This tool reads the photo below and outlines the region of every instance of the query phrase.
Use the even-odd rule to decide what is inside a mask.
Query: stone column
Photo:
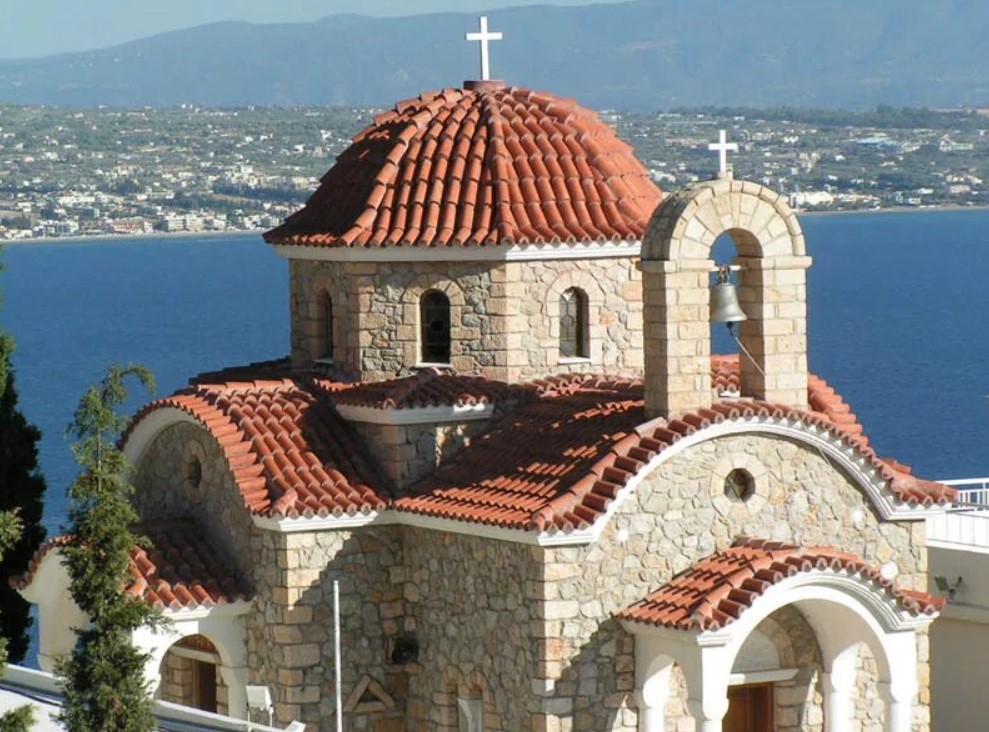
[[[825,732],[844,732],[852,727],[853,707],[853,692],[855,684],[854,669],[849,669],[852,673],[847,673],[846,669],[838,670],[832,668],[832,672],[823,674],[822,683],[824,694],[824,725]]]
[[[879,686],[881,695],[887,705],[887,731],[892,732],[910,732],[912,727],[913,709],[918,690],[917,669],[917,653],[916,634],[912,631],[887,634],[882,640],[888,666],[889,678],[881,678]]]
[[[880,692],[887,705],[887,731],[892,732],[910,732],[912,727],[913,707],[913,695],[908,693],[897,693],[895,684],[880,683]]]
[[[640,266],[643,273],[643,295],[645,398],[647,417],[668,417],[677,413],[710,406],[712,402],[710,351],[710,307],[709,280],[712,261],[707,258],[675,262],[643,261]]]
[[[804,256],[775,256],[766,258],[741,257],[737,260],[741,266],[739,300],[749,319],[740,323],[740,341],[753,358],[741,354],[741,391],[743,396],[805,408],[807,404],[806,272],[812,258]]]
[[[727,694],[723,700],[698,700],[692,698],[688,700],[688,707],[695,720],[697,732],[722,732],[722,722],[728,708]]]

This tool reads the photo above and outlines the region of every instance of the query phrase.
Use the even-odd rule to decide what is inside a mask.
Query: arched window
[[[563,292],[560,298],[560,358],[585,358],[589,357],[587,328],[588,320],[588,302],[586,294],[578,288],[570,288]]]
[[[333,305],[332,298],[329,293],[324,293],[322,305],[322,331],[321,335],[323,343],[321,358],[329,360],[332,360],[334,356],[334,324]]]
[[[425,363],[439,363],[446,364],[450,362],[451,352],[450,301],[445,294],[437,290],[430,290],[422,295],[420,302],[420,325],[421,361]]]

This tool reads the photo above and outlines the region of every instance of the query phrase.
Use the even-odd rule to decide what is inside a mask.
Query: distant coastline
[[[128,240],[137,243],[144,241],[158,241],[171,239],[234,237],[263,236],[265,230],[235,230],[191,232],[187,231],[173,232],[156,232],[149,234],[133,234],[129,233],[121,234],[79,235],[55,237],[39,237],[27,239],[0,239],[0,247],[39,244],[70,244],[111,242]]]
[[[929,213],[940,213],[970,211],[984,211],[989,210],[989,205],[975,205],[971,206],[948,204],[947,205],[917,206],[894,206],[878,208],[810,211],[795,210],[798,215],[802,217],[878,214]]]
[[[156,232],[149,234],[105,234],[89,236],[40,237],[28,239],[0,239],[0,247],[39,244],[69,244],[110,242],[130,240],[135,243],[173,239],[235,237],[262,237],[265,230],[237,230],[190,232]],[[928,213],[940,213],[989,210],[989,205],[964,206],[960,205],[941,205],[937,206],[902,206],[862,209],[811,211],[794,210],[801,217],[811,217],[884,214]]]

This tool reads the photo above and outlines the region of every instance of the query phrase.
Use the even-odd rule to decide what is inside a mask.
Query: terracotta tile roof
[[[401,102],[354,138],[352,145],[341,154],[305,207],[264,236],[268,243],[336,247],[425,246],[430,247],[640,239],[662,195],[628,145],[594,114],[570,100],[491,83],[464,89],[447,89]]]
[[[847,405],[824,381],[814,377],[809,380],[809,399],[814,411],[745,399],[723,400],[706,409],[645,422],[641,381],[608,381],[595,377],[571,375],[533,385],[540,393],[540,398],[511,412],[435,473],[410,489],[410,493],[394,503],[396,510],[520,529],[556,532],[589,528],[605,512],[620,490],[656,456],[680,440],[716,423],[757,418],[787,418],[821,428],[852,447],[881,475],[898,501],[911,506],[950,503],[955,491],[941,484],[915,479],[903,465],[880,459],[868,444]],[[717,357],[711,361],[716,385],[737,381],[737,359]]]
[[[493,404],[513,390],[507,383],[494,381],[481,377],[445,373],[430,368],[411,376],[382,381],[347,384],[321,380],[317,382],[325,387],[335,404],[370,407],[380,409],[409,409],[442,406],[460,406]]]
[[[170,407],[185,411],[213,434],[225,455],[247,507],[255,514],[294,517],[355,515],[385,508],[390,484],[355,431],[337,413],[320,388],[315,388],[309,380],[280,379],[237,382],[199,383],[148,405],[134,417],[124,442],[139,421],[158,408]]]
[[[943,606],[944,600],[925,593],[897,588],[894,583],[883,578],[878,570],[854,555],[829,547],[808,548],[759,540],[742,540],[733,547],[705,558],[677,576],[659,590],[616,614],[617,619],[682,630],[718,630],[736,620],[769,588],[787,578],[803,572],[824,571],[855,575],[862,580],[880,588],[904,610],[913,615],[932,615]]]
[[[143,599],[155,608],[175,610],[209,607],[241,600],[250,600],[252,595],[246,586],[230,573],[202,529],[192,521],[170,521],[136,529],[136,533],[146,535],[150,544],[145,547],[137,546],[132,549],[129,570],[132,581],[125,591],[132,596]],[[40,565],[51,552],[65,546],[70,540],[70,536],[58,536],[44,543],[35,554],[26,573],[12,580],[13,586],[21,590],[30,585]]]
[[[611,478],[611,470],[605,463],[617,445],[635,436],[635,429],[645,417],[639,382],[602,382],[586,377],[581,381],[571,379],[559,389],[549,386],[540,399],[518,407],[413,490],[413,494],[395,501],[397,510],[518,528],[533,528],[536,516],[558,503],[561,497],[581,493],[585,500],[564,513],[568,520],[582,525],[600,515],[613,495],[585,489],[587,483]]]

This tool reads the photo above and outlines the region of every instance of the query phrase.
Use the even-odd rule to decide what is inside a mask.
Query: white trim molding
[[[472,421],[489,419],[494,411],[494,405],[489,403],[483,404],[450,405],[410,408],[382,408],[358,405],[336,404],[336,411],[347,421],[384,425],[404,425]]]
[[[425,246],[364,246],[342,247],[274,244],[273,248],[278,255],[291,260],[353,262],[415,262],[480,261],[503,262],[569,260],[603,258],[638,258],[641,250],[641,241],[630,240],[527,244]]]

